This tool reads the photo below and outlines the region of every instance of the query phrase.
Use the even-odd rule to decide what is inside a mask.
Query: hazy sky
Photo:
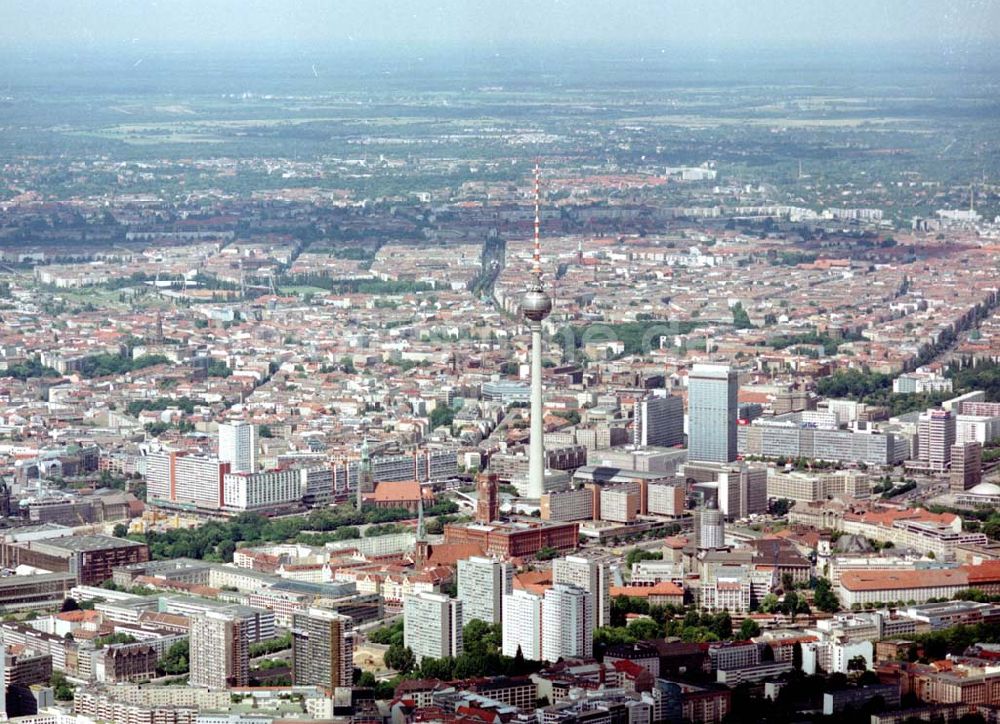
[[[25,0],[0,1],[0,42],[6,46],[55,44],[98,47],[127,43],[150,47],[177,45],[253,47],[256,42],[334,47],[390,43],[402,48],[446,44],[501,44],[574,43],[735,46],[740,44],[765,45],[905,43],[960,47],[1000,38],[1000,0]]]

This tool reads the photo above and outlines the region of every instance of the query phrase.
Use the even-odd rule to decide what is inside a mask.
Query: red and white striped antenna
[[[533,268],[533,273],[539,281],[542,275],[540,245],[540,168],[537,160],[534,167],[534,227]]]

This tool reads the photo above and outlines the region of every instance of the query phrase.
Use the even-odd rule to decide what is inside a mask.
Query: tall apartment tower
[[[230,472],[236,473],[247,472],[257,472],[257,431],[256,426],[242,421],[231,423],[219,424],[219,461],[230,463]]]
[[[502,652],[505,656],[515,657],[519,648],[524,659],[538,661],[542,660],[542,615],[543,597],[521,589],[516,589],[504,597],[503,609]]]
[[[978,442],[967,442],[953,445],[951,449],[950,488],[954,491],[960,492],[971,488],[982,482],[982,445]]]
[[[683,400],[678,396],[649,396],[634,403],[633,428],[633,445],[638,446],[652,446],[671,447],[684,444],[683,424],[684,420]]]
[[[458,588],[457,597],[462,603],[463,625],[474,619],[478,619],[487,623],[499,623],[503,618],[502,612],[503,598],[512,592],[513,576],[513,568],[508,564],[490,558],[475,556],[457,562]]]
[[[540,221],[540,172],[536,164],[534,186],[535,198],[534,238],[532,278],[520,302],[521,311],[531,333],[531,360],[529,464],[527,498],[540,499],[545,492],[545,465],[542,380],[542,323],[552,311],[552,299],[543,288],[539,237]]]
[[[581,588],[570,584],[554,584],[545,593],[542,605],[542,660],[554,662],[561,658],[591,658],[593,649],[594,615],[594,597]]]
[[[560,583],[575,585],[593,596],[595,627],[610,626],[610,599],[611,571],[607,562],[580,556],[569,556],[553,560],[552,573],[552,580],[555,585]]]
[[[688,376],[688,414],[689,418],[688,459],[694,461],[727,463],[737,459],[738,374],[727,365],[695,364]]]
[[[956,422],[950,411],[938,409],[930,409],[918,417],[918,459],[932,470],[940,472],[947,470],[951,461],[951,449],[955,442],[956,432]]]
[[[463,641],[462,636],[463,618],[462,601],[439,593],[422,592],[404,597],[404,645],[412,650],[418,661],[425,657],[440,658],[449,656],[458,657],[463,651]]]
[[[209,612],[191,617],[190,630],[190,673],[189,680],[191,685],[219,689],[249,685],[249,642],[246,622],[217,612]]]
[[[295,612],[292,617],[292,677],[295,685],[308,685],[317,686],[331,692],[338,687],[348,687],[353,685],[353,662],[354,636],[351,618],[329,610],[320,608],[311,608],[304,612]]]

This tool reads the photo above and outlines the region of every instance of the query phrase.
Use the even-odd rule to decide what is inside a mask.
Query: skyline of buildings
[[[474,62],[439,76],[435,59],[341,75],[325,61],[190,74],[191,62],[149,55],[94,90],[82,73],[17,73],[0,103],[10,113],[0,187],[0,460],[0,653],[10,717],[50,724],[277,724],[306,721],[632,724],[867,717],[877,723],[996,716],[994,623],[1000,616],[999,484],[1000,190],[992,180],[996,124],[983,69],[869,67],[865,82],[835,82],[836,94],[815,92],[837,74],[807,67],[790,80],[702,60],[668,74],[646,53],[640,78],[630,59],[518,76],[501,52],[488,79]],[[170,83],[144,82],[168,69]]]

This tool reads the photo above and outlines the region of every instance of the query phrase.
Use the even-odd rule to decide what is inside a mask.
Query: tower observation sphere
[[[552,301],[550,296],[541,288],[530,288],[523,296],[521,302],[521,309],[524,316],[527,320],[534,322],[539,322],[546,318],[550,313],[552,309]]]

